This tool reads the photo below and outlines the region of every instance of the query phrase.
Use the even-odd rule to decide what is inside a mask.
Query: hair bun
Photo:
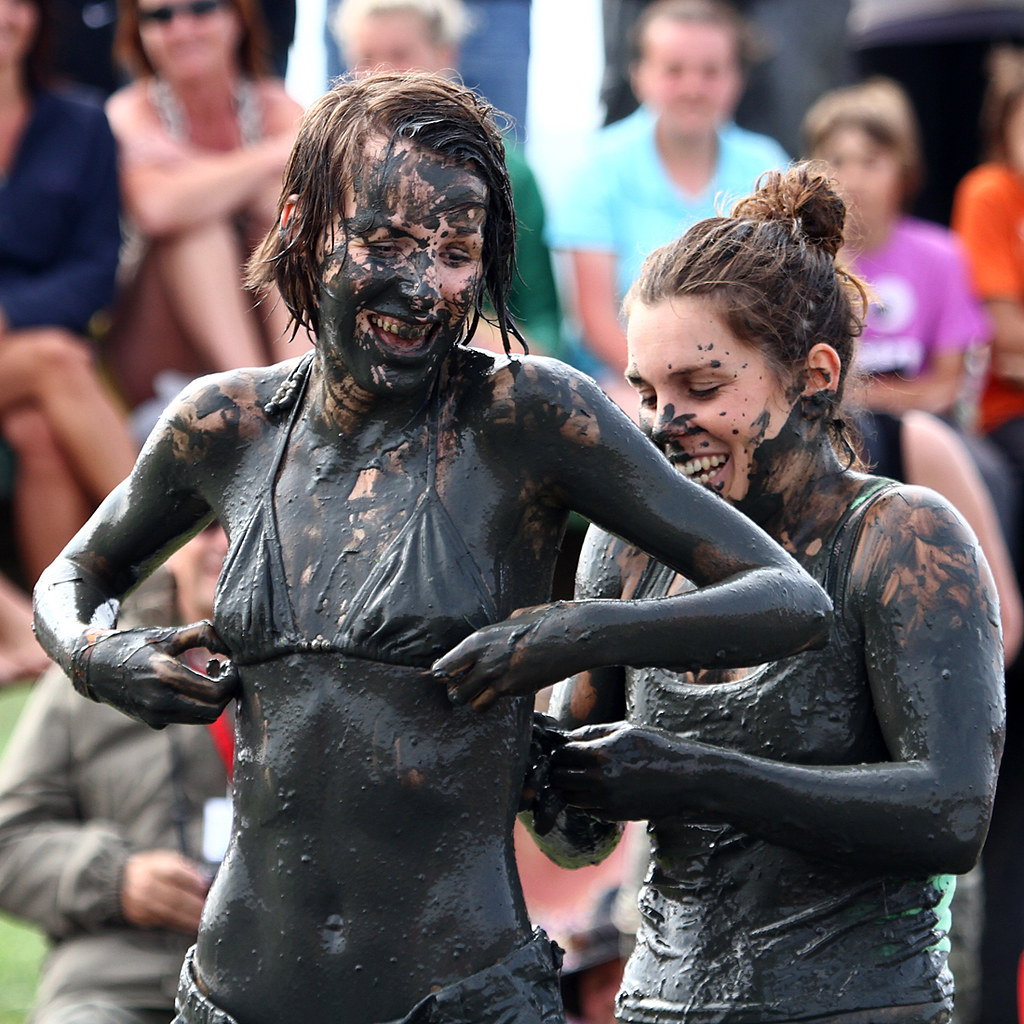
[[[803,162],[783,171],[769,171],[762,175],[753,194],[737,202],[732,211],[732,218],[788,223],[792,237],[821,249],[834,259],[843,245],[846,208],[827,172],[826,165],[819,162]]]

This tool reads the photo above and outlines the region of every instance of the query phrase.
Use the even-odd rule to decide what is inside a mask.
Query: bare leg
[[[95,370],[89,349],[69,332],[53,328],[36,328],[10,332],[0,344],[0,416],[17,405],[32,405],[43,415],[56,442],[71,468],[78,483],[95,505],[132,470],[137,452],[124,417],[116,408]]]
[[[29,598],[4,577],[0,575],[0,686],[35,677],[47,667],[49,660],[37,642],[31,628],[32,610]]]
[[[34,406],[25,404],[5,411],[0,418],[0,431],[16,453],[17,473],[13,501],[14,525],[20,559],[28,581],[33,583],[88,518],[97,503],[88,500],[52,434],[45,418]]]
[[[201,227],[166,240],[154,242],[152,252],[177,317],[197,350],[214,371],[226,370],[242,366],[265,365],[268,361],[256,319],[252,313],[254,297],[242,287],[241,268],[244,258],[235,228],[225,221],[214,221]]]

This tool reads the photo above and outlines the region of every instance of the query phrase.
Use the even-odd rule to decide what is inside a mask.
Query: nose
[[[695,422],[696,413],[682,411],[672,402],[659,403],[651,424],[650,435],[653,442],[661,447],[701,432],[702,428]]]
[[[400,277],[400,285],[402,293],[416,309],[425,309],[435,304],[440,299],[440,284],[437,263],[430,251],[422,250],[414,253],[408,262],[407,267]]]

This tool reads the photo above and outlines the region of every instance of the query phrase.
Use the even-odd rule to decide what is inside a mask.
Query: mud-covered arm
[[[997,599],[991,577],[974,537],[958,515],[933,492],[908,487],[881,501],[868,514],[851,573],[851,596],[863,624],[865,660],[878,721],[891,756],[885,762],[838,766],[788,764],[683,739],[663,730],[619,724],[584,727],[556,754],[551,778],[571,802],[615,818],[657,819],[682,812],[707,813],[753,835],[819,856],[877,864],[908,872],[966,872],[976,861],[987,831],[1003,737],[1004,711]]]
[[[540,779],[530,780],[538,791],[534,798],[534,808],[519,815],[534,841],[549,859],[563,867],[576,868],[600,862],[614,850],[623,835],[622,822],[599,817],[582,808],[568,805],[557,791],[551,788],[551,754],[546,754]],[[587,724],[621,721],[625,716],[624,671],[616,666],[585,671],[556,685],[551,696],[547,715],[535,715],[533,748],[546,745],[552,752],[568,731]],[[622,562],[627,545],[596,527],[591,527],[587,533],[579,559],[575,595],[577,599],[621,597],[623,587]],[[546,736],[554,732],[558,738],[554,743]]]
[[[216,415],[204,412],[205,391],[202,386],[196,392],[183,394],[166,413],[145,446],[131,475],[108,498],[41,576],[35,588],[35,627],[41,644],[87,698],[112,704],[155,727],[171,721],[213,720],[229,699],[234,679],[230,672],[215,680],[189,669],[178,657],[191,646],[223,652],[223,647],[209,622],[184,627],[115,629],[120,600],[171,552],[211,518],[209,479],[215,453],[208,436],[215,427],[201,421]]]
[[[500,694],[530,692],[589,669],[617,665],[689,668],[746,665],[769,661],[825,641],[830,623],[830,604],[819,586],[786,552],[748,518],[705,489],[683,477],[625,415],[587,378],[575,377],[566,396],[553,387],[516,401],[533,412],[519,444],[532,460],[529,474],[547,481],[551,497],[648,553],[694,582],[698,589],[685,595],[654,600],[597,599],[557,603],[520,611],[508,620],[476,632],[434,665],[454,701],[484,702]]]

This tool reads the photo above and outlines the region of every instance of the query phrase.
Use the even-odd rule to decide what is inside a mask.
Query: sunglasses
[[[224,6],[224,0],[189,0],[189,2],[173,5],[168,4],[149,9],[139,8],[138,13],[138,19],[141,24],[155,23],[168,24],[179,14],[187,13],[193,17],[199,18],[207,15]]]

